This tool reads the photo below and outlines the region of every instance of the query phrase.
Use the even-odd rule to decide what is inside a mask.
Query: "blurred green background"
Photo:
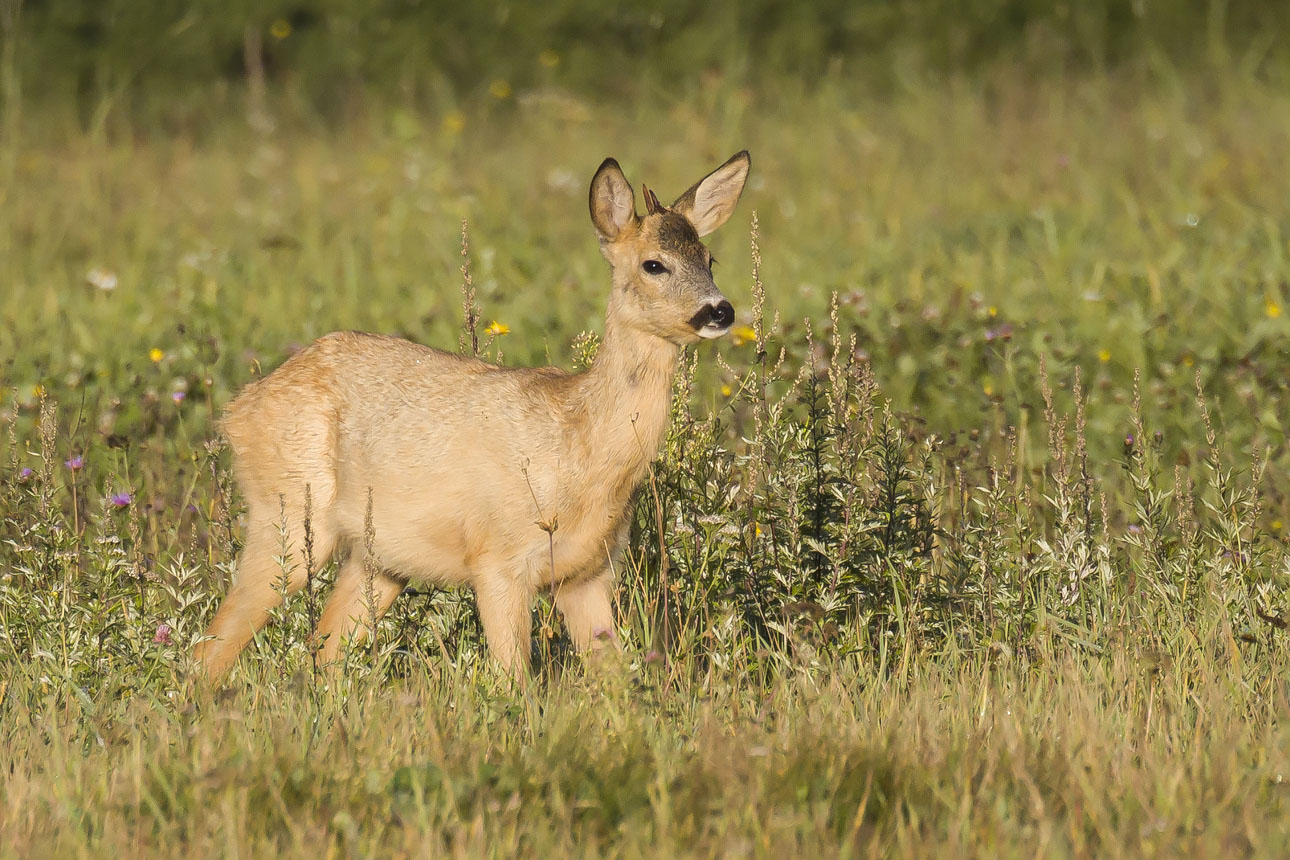
[[[93,453],[102,438],[126,447],[161,495],[180,493],[168,471],[213,431],[212,418],[234,390],[316,336],[338,327],[388,331],[452,350],[461,327],[460,222],[470,221],[471,261],[485,319],[509,328],[489,349],[508,363],[570,363],[574,336],[601,328],[607,277],[586,217],[585,186],[601,158],[618,156],[631,180],[673,196],[739,148],[752,150],[753,176],[736,217],[712,238],[720,284],[749,322],[751,213],[758,213],[768,307],[784,323],[772,343],[799,365],[807,357],[804,318],[827,340],[830,295],[839,294],[838,336],[855,344],[899,414],[956,445],[976,468],[999,455],[1013,426],[1038,469],[1039,366],[1046,363],[1063,410],[1077,370],[1088,395],[1089,446],[1102,473],[1117,472],[1138,373],[1147,425],[1161,430],[1166,460],[1187,467],[1205,444],[1193,390],[1199,372],[1228,445],[1270,451],[1271,478],[1285,477],[1290,275],[1290,49],[1284,4],[1206,0],[1052,3],[1030,1],[754,3],[194,3],[1,0],[0,93],[0,403],[29,431],[41,390],[68,406],[67,445]],[[723,398],[753,357],[746,341],[704,347],[699,394],[738,430],[747,416]],[[1269,511],[1285,505],[1272,479]],[[734,372],[710,361],[715,348]]]
[[[16,78],[30,103],[73,105],[86,117],[105,108],[182,124],[216,115],[248,80],[262,72],[268,84],[289,89],[325,117],[343,116],[370,97],[422,107],[484,95],[499,79],[515,90],[554,84],[603,99],[682,93],[713,74],[741,84],[810,87],[827,78],[845,79],[877,92],[892,91],[916,76],[968,74],[1002,62],[1017,63],[1027,75],[1135,68],[1163,62],[1195,70],[1236,62],[1262,75],[1284,74],[1286,13],[1284,3],[1212,0],[1088,0],[1079,3],[1032,0],[826,0],[810,3],[647,0],[643,2],[419,2],[412,0],[285,2],[126,0],[3,0],[9,97]]]

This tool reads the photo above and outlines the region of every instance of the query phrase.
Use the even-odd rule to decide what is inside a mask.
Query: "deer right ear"
[[[625,230],[637,221],[634,205],[634,192],[614,158],[607,158],[600,166],[592,180],[589,195],[589,205],[592,221],[602,241],[611,242],[621,237]]]
[[[723,224],[732,214],[742,192],[750,169],[750,157],[746,150],[735,154],[729,160],[693,186],[675,202],[671,208],[688,219],[700,237],[710,234]]]

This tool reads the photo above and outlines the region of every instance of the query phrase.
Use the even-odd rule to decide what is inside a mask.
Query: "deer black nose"
[[[728,300],[723,300],[714,307],[711,317],[712,323],[717,326],[723,328],[728,328],[733,324],[735,316],[734,308]]]

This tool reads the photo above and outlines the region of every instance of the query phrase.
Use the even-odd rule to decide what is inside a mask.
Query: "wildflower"
[[[279,18],[272,23],[268,31],[272,37],[280,41],[289,37],[292,31],[291,23],[284,18]]]
[[[735,346],[741,346],[749,342],[754,342],[756,339],[756,333],[754,329],[747,325],[740,325],[731,329],[730,333],[732,341]]]
[[[507,334],[510,332],[509,326],[494,319],[485,330],[488,334],[495,336],[499,336]]]
[[[720,389],[722,396],[727,397],[731,396],[733,388],[728,384],[723,384]]]
[[[46,387],[42,384],[39,383],[32,386],[31,392],[33,398],[39,399],[44,397],[46,393]]]
[[[1274,299],[1267,299],[1265,306],[1266,317],[1274,319],[1279,317],[1282,311],[1280,306]]]
[[[1281,531],[1283,528],[1283,524],[1281,520],[1277,519],[1272,521],[1270,525],[1273,531]]]
[[[186,392],[182,391],[174,391],[171,396],[172,399],[175,404],[181,404],[185,400],[186,396]]]
[[[154,363],[160,363],[164,357],[164,353],[159,347],[153,347],[148,354],[149,360]]]
[[[65,461],[64,466],[72,472],[78,471],[84,466],[84,460],[82,455],[76,455]]]
[[[107,291],[112,291],[118,286],[118,279],[116,274],[108,270],[97,267],[90,270],[86,275],[86,281],[92,286],[100,290]]]
[[[1110,350],[1106,348],[1102,348],[1098,353],[1098,360],[1103,363],[1109,362],[1112,356]]]
[[[539,63],[546,68],[552,68],[559,64],[560,60],[559,53],[551,49],[546,49],[541,52],[538,57]]]
[[[34,473],[33,469],[29,467],[24,467],[18,471],[18,477],[19,481],[27,481]]]
[[[987,310],[988,316],[993,317],[997,316],[998,310],[996,306],[989,306]]]
[[[1131,432],[1124,437],[1124,446],[1126,451],[1132,451],[1136,442],[1135,437]]]
[[[1183,356],[1182,361],[1185,367],[1191,368],[1190,367],[1194,366],[1195,360],[1194,356],[1189,353]]]
[[[1128,525],[1128,533],[1136,535],[1142,533],[1142,526],[1136,523],[1132,523]]]
[[[108,498],[109,503],[114,507],[119,509],[129,506],[133,498],[130,492],[123,491],[123,492],[112,493]]]
[[[644,662],[647,664],[660,664],[664,662],[663,655],[658,650],[652,649],[645,655]]]
[[[163,645],[173,645],[171,637],[172,629],[169,624],[162,622],[157,627],[154,636],[153,643]]]
[[[987,396],[993,396],[994,392],[993,379],[988,378],[983,381],[982,387],[983,393]]]
[[[489,86],[489,93],[496,99],[501,100],[507,98],[513,93],[510,84],[506,81],[502,79],[494,79]]]
[[[445,131],[451,134],[455,134],[459,133],[464,129],[466,122],[464,114],[459,111],[451,111],[443,117],[442,126]]]

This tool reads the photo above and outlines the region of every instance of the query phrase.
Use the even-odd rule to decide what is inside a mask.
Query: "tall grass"
[[[531,91],[458,114],[374,113],[332,135],[270,97],[271,125],[230,120],[202,136],[29,136],[9,145],[14,179],[1,189],[0,504],[0,855],[205,854],[808,856],[1280,856],[1285,840],[1287,563],[1282,339],[1286,331],[1285,94],[1235,70],[1203,83],[1163,68],[1147,81],[1092,73],[1036,92],[1002,73],[918,83],[887,100],[835,81],[806,96],[711,84],[657,114]],[[585,167],[614,151],[637,182],[685,175],[745,144],[755,157],[744,233],[732,225],[713,239],[721,285],[742,313],[730,342],[688,353],[674,393],[671,434],[641,493],[617,592],[622,649],[585,666],[573,658],[550,606],[537,607],[534,684],[517,691],[488,665],[469,598],[425,586],[401,599],[338,681],[315,674],[308,630],[331,569],[283,606],[221,693],[191,687],[188,657],[233,569],[240,514],[213,419],[233,390],[332,327],[372,328],[520,362],[589,362],[606,282],[583,212]]]

